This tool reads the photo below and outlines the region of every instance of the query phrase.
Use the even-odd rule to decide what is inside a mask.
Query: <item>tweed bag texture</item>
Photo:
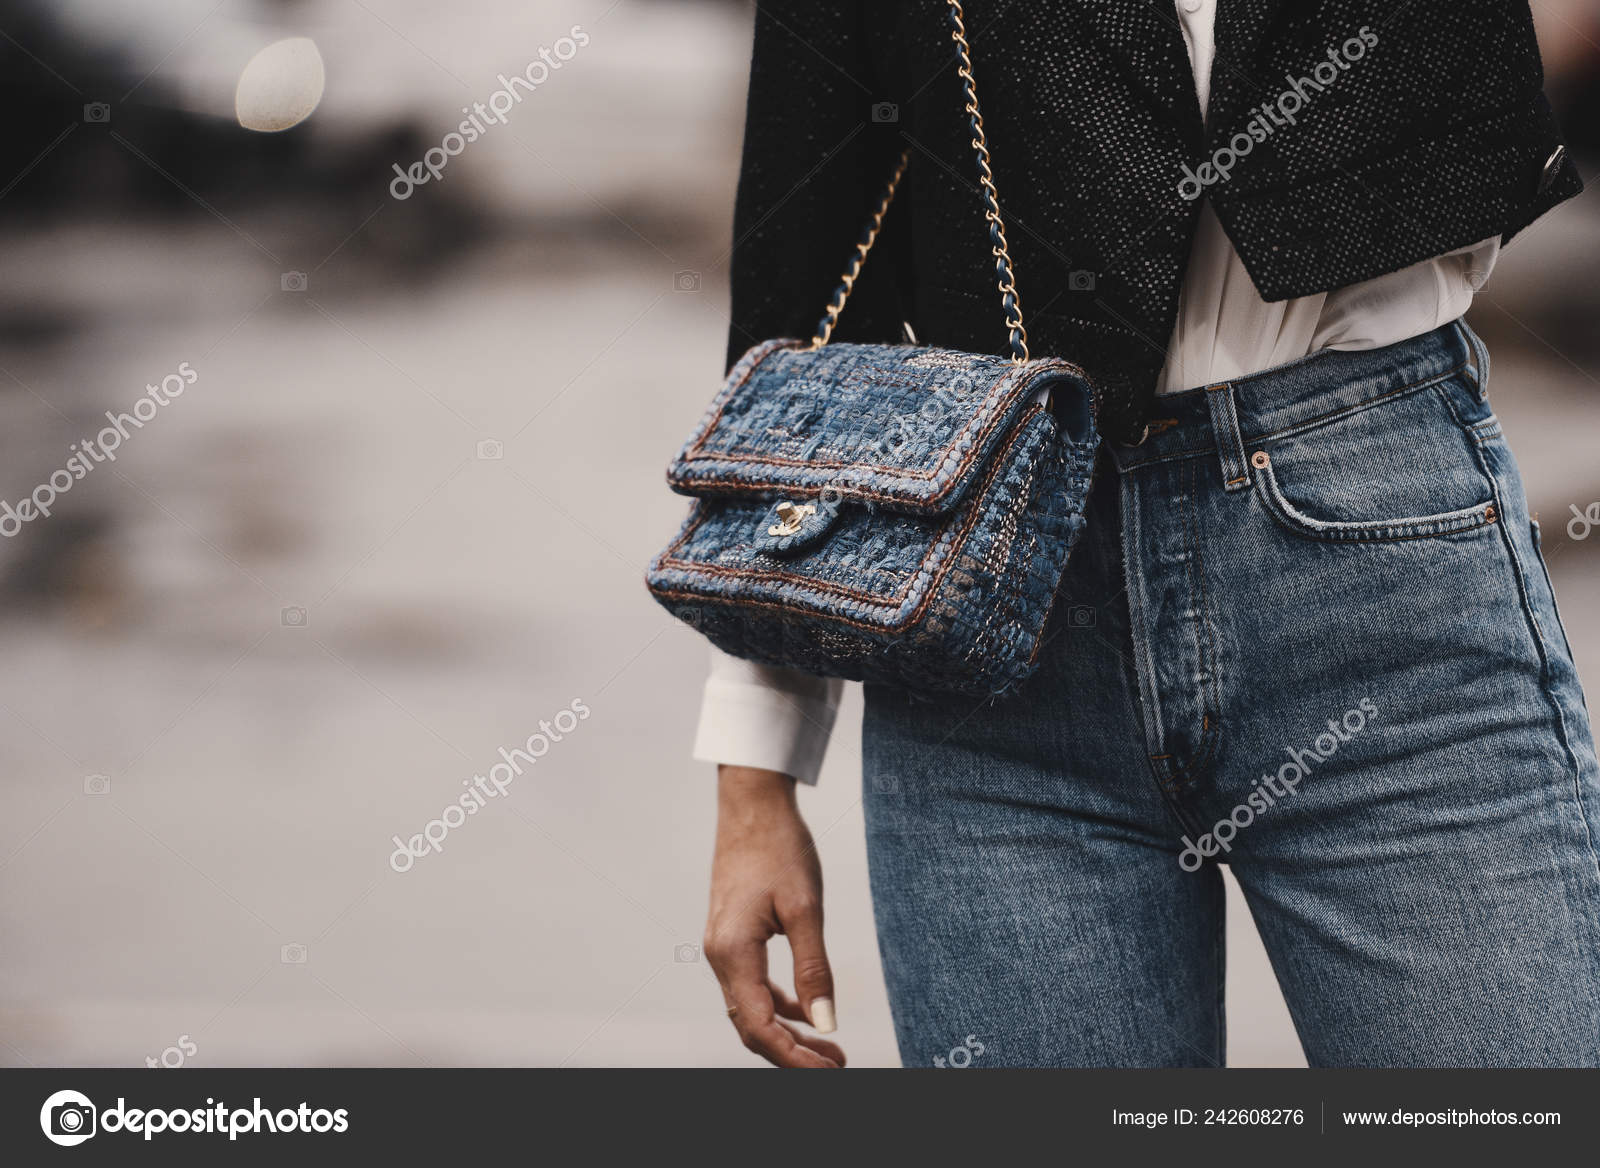
[[[1097,445],[1091,384],[1077,366],[1056,359],[1023,362],[925,347],[837,344],[818,348],[782,338],[755,346],[734,366],[723,390],[668,471],[669,485],[696,500],[679,534],[649,567],[648,586],[659,601],[726,651],[751,660],[831,676],[978,695],[1003,694],[1032,672],[1056,588],[1080,529]]]

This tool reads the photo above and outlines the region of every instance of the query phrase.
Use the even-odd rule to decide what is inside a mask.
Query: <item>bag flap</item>
[[[691,496],[790,493],[805,497],[851,498],[914,514],[940,513],[956,505],[1027,406],[1048,388],[1075,441],[1094,441],[1089,380],[1078,367],[1060,360],[1037,360],[1018,365],[1004,358],[925,347],[833,343],[814,350],[797,340],[772,340],[752,348],[734,368],[702,424],[667,471],[672,489]]]

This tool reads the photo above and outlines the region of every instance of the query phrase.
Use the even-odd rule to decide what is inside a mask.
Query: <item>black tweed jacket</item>
[[[1102,386],[1101,431],[1130,442],[1140,433],[1168,343],[1200,200],[1210,200],[1262,296],[1273,301],[1336,289],[1498,234],[1509,237],[1582,186],[1542,93],[1542,68],[1527,0],[1219,0],[1209,116],[1203,125],[1174,0],[967,0],[965,11],[979,93],[1033,354],[1069,357],[1086,367]],[[908,322],[920,343],[1004,354],[1006,339],[944,0],[761,0],[758,7],[733,255],[729,364],[752,343],[774,336],[810,336],[899,153],[909,147],[912,164],[835,337],[898,342]]]

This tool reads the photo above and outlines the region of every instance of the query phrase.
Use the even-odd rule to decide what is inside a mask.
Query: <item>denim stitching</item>
[[[1438,375],[1433,375],[1381,395],[1271,431],[1242,436],[1246,445],[1299,433],[1305,430],[1366,410],[1396,397],[1441,383],[1458,374],[1466,368],[1464,364]],[[1206,447],[1191,448],[1120,462],[1121,469],[1126,470],[1215,453],[1219,447],[1214,444]]]
[[[1147,743],[1157,738],[1165,745],[1165,730],[1161,696],[1150,650],[1144,593],[1144,578],[1138,569],[1138,557],[1128,555],[1128,546],[1137,544],[1142,537],[1138,494],[1132,476],[1118,475],[1119,509],[1122,518],[1119,554],[1129,614],[1130,639],[1134,655],[1133,662],[1139,717],[1145,731]],[[1170,758],[1170,754],[1149,754],[1152,775],[1162,793],[1171,794],[1165,766],[1157,765]],[[1174,808],[1173,813],[1181,825],[1183,821]]]
[[[1209,704],[1202,695],[1202,734],[1195,753],[1187,763],[1172,763],[1175,793],[1191,785],[1202,768],[1208,764],[1220,738],[1220,715],[1215,713],[1220,707],[1220,697],[1217,688],[1217,666],[1215,649],[1206,615],[1208,610],[1204,581],[1198,522],[1198,478],[1193,462],[1188,468],[1188,488],[1183,495],[1183,513],[1191,541],[1190,575],[1191,589],[1199,592],[1200,635],[1196,639],[1196,648],[1207,671],[1212,698]]]
[[[1582,767],[1571,744],[1564,710],[1553,692],[1549,648],[1535,612],[1528,585],[1528,573],[1518,552],[1508,524],[1502,524],[1501,541],[1507,552],[1517,586],[1519,603],[1540,661],[1540,688],[1554,715],[1556,738],[1570,767],[1574,797],[1590,854],[1600,876],[1600,851],[1596,847],[1594,829],[1584,800]],[[1495,506],[1503,512],[1500,484],[1484,460],[1481,447],[1477,453],[1481,469],[1493,485]],[[1548,571],[1537,549],[1534,554],[1540,558],[1540,566],[1548,582]],[[1554,603],[1553,584],[1550,592]]]
[[[1236,465],[1241,473],[1224,481],[1227,487],[1239,486],[1249,481],[1248,463],[1234,399],[1232,383],[1226,382],[1206,388],[1207,404],[1212,422],[1212,431],[1215,439],[1220,467],[1226,473]],[[1217,416],[1220,411],[1222,427],[1217,426]],[[1214,394],[1223,395],[1214,398]]]
[[[1496,506],[1496,498],[1455,511],[1432,516],[1410,517],[1370,521],[1323,521],[1304,514],[1289,501],[1270,465],[1261,468],[1258,484],[1265,509],[1282,526],[1293,534],[1313,541],[1337,543],[1373,543],[1396,542],[1466,533],[1491,524],[1488,508]]]
[[[1556,712],[1558,731],[1564,749],[1573,766],[1573,793],[1589,850],[1595,862],[1597,873],[1600,873],[1600,850],[1597,850],[1592,818],[1587,808],[1582,780],[1582,769],[1570,744],[1570,737],[1566,731],[1565,714],[1546,684],[1546,694]],[[1556,608],[1553,582],[1543,557],[1541,544],[1535,543],[1534,552],[1552,599],[1552,609]],[[1560,622],[1559,611],[1554,611],[1555,619]],[[1570,642],[1565,647],[1570,658]],[[1566,640],[1564,628],[1562,637]]]

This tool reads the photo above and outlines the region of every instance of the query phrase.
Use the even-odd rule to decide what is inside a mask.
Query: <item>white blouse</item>
[[[1500,244],[1497,237],[1378,278],[1329,292],[1276,303],[1263,302],[1209,203],[1203,205],[1158,392],[1174,392],[1264,371],[1326,348],[1360,350],[1382,347],[1426,333],[1463,315],[1494,266]],[[710,675],[705,685],[693,756],[699,760],[780,771],[807,783],[815,782],[835,719],[843,682],[736,659],[713,648]],[[1200,107],[1207,108],[1217,0],[1175,0],[1193,68]]]

